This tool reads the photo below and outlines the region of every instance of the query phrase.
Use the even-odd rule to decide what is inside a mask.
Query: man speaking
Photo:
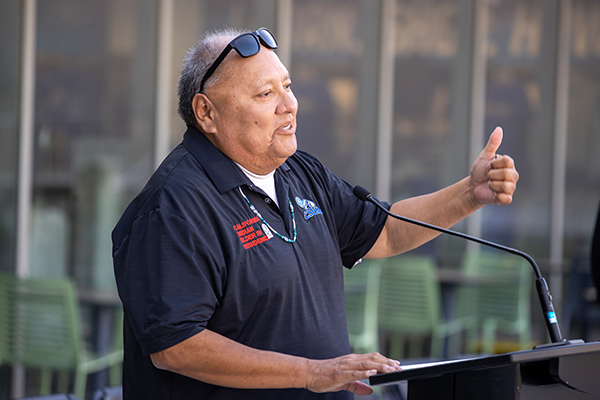
[[[400,370],[399,363],[376,353],[363,355],[350,354],[344,306],[343,267],[351,268],[362,258],[384,258],[410,250],[432,239],[438,233],[389,218],[374,206],[353,196],[353,186],[333,174],[311,155],[296,149],[297,105],[288,71],[273,51],[278,45],[273,35],[264,27],[254,32],[224,30],[207,34],[185,57],[179,84],[179,112],[187,126],[182,143],[171,152],[130,205],[113,231],[113,254],[116,279],[125,314],[124,332],[125,348],[123,390],[125,399],[353,399],[353,393],[368,395],[373,389],[359,381],[375,374]],[[392,212],[448,228],[486,204],[510,204],[518,177],[512,158],[495,154],[503,138],[498,127],[473,165],[469,177],[434,193],[391,204]]]

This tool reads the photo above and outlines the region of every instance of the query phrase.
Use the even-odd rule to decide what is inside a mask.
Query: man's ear
[[[216,125],[214,119],[214,106],[207,96],[199,93],[194,96],[192,103],[196,121],[201,130],[205,133],[216,133]]]

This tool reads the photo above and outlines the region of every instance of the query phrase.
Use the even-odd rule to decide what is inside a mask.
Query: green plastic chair
[[[13,284],[14,277],[6,272],[0,271],[0,365],[8,365],[12,364],[9,349],[9,333],[8,329],[9,325],[9,312],[7,291],[7,287]]]
[[[112,348],[114,352],[120,351],[123,355],[124,343],[123,333],[124,317],[124,312],[122,306],[116,310],[114,323]],[[116,386],[121,385],[122,381],[122,362],[119,362],[111,365],[109,372],[109,382],[111,386]]]
[[[389,356],[396,358],[405,358],[405,345],[408,345],[408,358],[421,358],[427,356],[425,341],[431,340],[429,357],[440,359],[443,357],[444,339],[463,332],[469,319],[458,321],[445,322],[442,311],[440,286],[436,273],[436,265],[432,257],[426,256],[417,256],[401,255],[386,260],[382,267],[379,300],[379,325],[382,331],[388,334],[390,343]]]
[[[379,351],[377,309],[379,286],[380,263],[377,261],[366,260],[352,268],[352,270],[344,269],[345,299],[349,338],[352,350],[357,353],[369,353]]]
[[[59,392],[67,392],[70,371],[75,373],[73,394],[83,398],[85,394],[87,375],[120,364],[123,358],[123,349],[118,349],[102,356],[94,355],[86,350],[81,329],[79,308],[73,283],[66,279],[14,279],[9,283],[0,284],[0,290],[7,301],[4,307],[8,314],[8,329],[1,329],[7,331],[10,362],[30,368],[37,368],[41,371],[40,388],[40,395],[50,394],[52,372],[57,371],[59,376],[58,387]]]
[[[531,321],[530,312],[531,306],[532,272],[526,261],[516,256],[501,253],[480,251],[476,253],[469,253],[464,257],[461,268],[465,275],[473,277],[476,284],[463,284],[458,290],[457,307],[456,312],[458,318],[465,317],[474,318],[476,322],[469,330],[467,342],[467,351],[472,352],[480,351],[487,354],[496,353],[497,338],[499,333],[518,338],[516,343],[519,347],[514,350],[523,350],[531,345]]]

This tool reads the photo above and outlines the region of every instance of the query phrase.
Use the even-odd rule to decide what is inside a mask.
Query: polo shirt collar
[[[183,142],[184,145],[201,165],[217,188],[222,195],[232,189],[236,188],[243,185],[252,185],[249,179],[234,162],[213,145],[204,134],[195,128],[189,126],[184,135]],[[281,172],[290,170],[286,160],[277,170]]]

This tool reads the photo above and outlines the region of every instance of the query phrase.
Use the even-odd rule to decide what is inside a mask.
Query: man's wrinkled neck
[[[197,128],[201,134],[206,136],[209,141],[222,153],[227,157],[251,173],[258,175],[267,175],[271,173],[281,166],[287,159],[287,157],[279,160],[266,160],[257,156],[250,155],[247,157],[237,156],[233,154],[229,154],[220,147],[213,134],[208,134],[204,132],[198,127]]]

